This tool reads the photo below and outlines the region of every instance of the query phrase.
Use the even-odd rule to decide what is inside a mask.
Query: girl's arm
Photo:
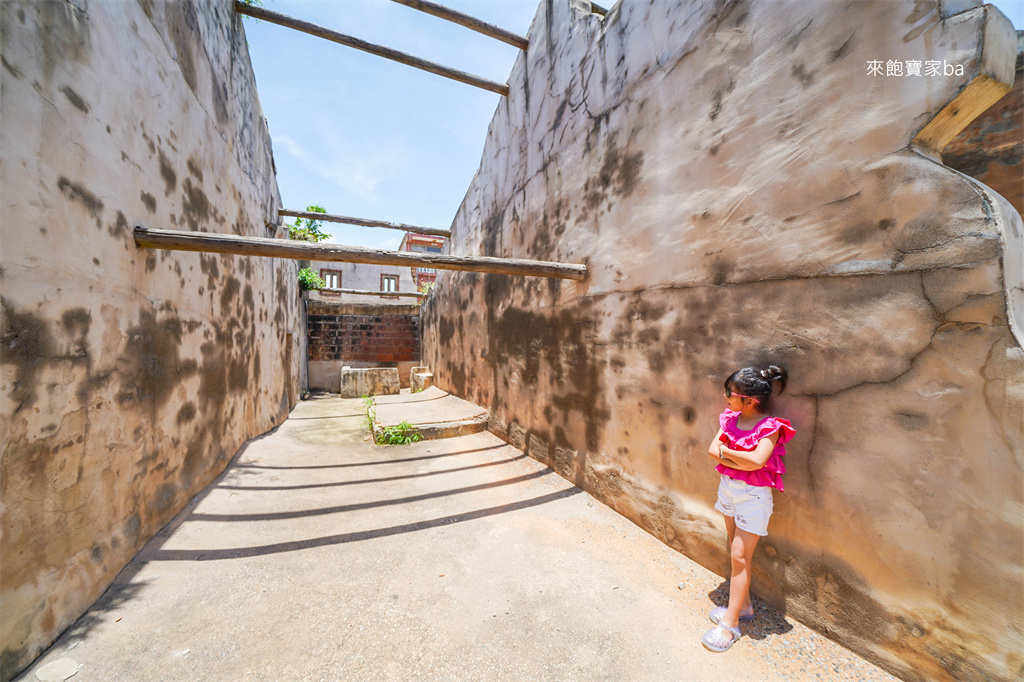
[[[720,438],[724,431],[720,428],[717,432],[715,436],[708,449],[708,454],[712,457],[717,460],[719,459],[719,452]]]
[[[745,471],[756,471],[764,466],[771,454],[780,435],[778,430],[769,436],[760,439],[754,450],[750,451],[735,450],[722,445],[721,452],[727,460],[732,460],[735,464],[724,463],[728,466]],[[715,455],[717,460],[717,452]]]
[[[761,467],[753,467],[746,463],[741,463],[726,455],[727,449],[719,450],[719,446],[723,445],[720,439],[724,431],[720,428],[717,433],[708,450],[708,455],[716,465],[721,464],[734,469],[741,470],[755,470]]]

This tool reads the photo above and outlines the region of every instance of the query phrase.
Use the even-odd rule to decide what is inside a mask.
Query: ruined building
[[[724,575],[728,563],[705,450],[715,431],[723,377],[742,365],[772,360],[788,367],[791,383],[776,405],[799,431],[789,448],[786,493],[777,496],[771,533],[757,548],[755,591],[770,603],[906,679],[1019,679],[1024,669],[1024,225],[1007,199],[941,161],[948,140],[1010,89],[1018,38],[1004,15],[976,1],[622,0],[601,17],[583,0],[543,0],[488,132],[480,165],[444,246],[450,252],[588,264],[583,282],[444,272],[418,316],[420,364],[430,365],[439,386],[489,409],[494,431],[681,552]],[[2,207],[0,306],[0,679],[12,678],[85,611],[133,555],[222,470],[243,442],[280,424],[308,384],[305,318],[292,261],[136,249],[133,226],[282,238],[271,142],[257,96],[241,20],[230,1],[118,2],[0,2]]]
[[[590,276],[580,284],[444,272],[422,315],[423,363],[433,368],[436,384],[491,410],[491,429],[682,552],[724,575],[728,568],[721,517],[713,508],[717,478],[704,453],[716,431],[724,378],[743,365],[775,360],[790,369],[790,384],[776,406],[798,429],[788,449],[786,492],[776,496],[771,532],[758,546],[753,589],[776,606],[907,679],[1018,679],[1024,665],[1024,468],[1024,241],[1020,216],[1000,194],[943,165],[939,154],[950,137],[1007,91],[1013,80],[1016,34],[1005,16],[976,2],[693,2],[620,2],[602,19],[569,2],[543,3],[530,32],[531,48],[517,62],[489,130],[480,168],[452,225],[451,252],[587,262]],[[921,75],[886,75],[886,62],[921,61]]]

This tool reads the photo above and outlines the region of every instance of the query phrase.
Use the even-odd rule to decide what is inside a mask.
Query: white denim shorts
[[[773,510],[772,487],[754,486],[722,474],[718,492],[718,498],[714,508],[726,516],[733,517],[738,528],[760,536],[766,536],[769,520]]]

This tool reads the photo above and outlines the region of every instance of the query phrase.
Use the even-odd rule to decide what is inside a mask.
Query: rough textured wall
[[[4,680],[22,667],[85,610],[140,547],[224,467],[244,441],[281,423],[299,392],[304,344],[294,262],[135,249],[132,226],[267,235],[278,204],[270,142],[258,100],[241,20],[233,15],[232,2],[98,2],[0,2],[2,209],[0,420],[0,470],[2,557],[0,640]]]
[[[494,429],[674,547],[725,574],[724,525],[712,507],[718,478],[704,453],[715,433],[725,375],[744,365],[771,359],[786,364],[793,380],[777,407],[799,430],[787,457],[787,492],[777,495],[770,533],[756,550],[754,590],[782,609],[909,679],[1014,679],[1022,675],[1024,356],[1007,314],[1022,317],[1022,221],[1005,200],[910,143],[937,114],[954,121],[981,87],[1004,91],[1012,76],[1016,37],[1006,17],[970,2],[817,2],[660,0],[618,3],[604,20],[561,0],[544,1],[530,30],[530,46],[511,72],[511,95],[496,108],[479,170],[453,223],[451,252],[590,263],[585,283],[443,272],[423,312],[423,356],[440,387],[490,408]],[[945,61],[963,66],[963,76],[885,77],[886,60]],[[871,60],[883,62],[883,76],[866,75]]]
[[[311,298],[307,305],[308,353],[311,388],[338,392],[340,388],[340,373],[343,365],[357,368],[378,367],[398,367],[402,387],[409,386],[410,368],[420,363],[419,307],[406,301],[405,305],[379,304],[339,303]]]
[[[1018,213],[1024,214],[1024,31],[1018,31],[1018,48],[1015,78],[1011,91],[976,119],[942,151],[943,162],[950,167],[967,174],[992,188],[1009,201]]]

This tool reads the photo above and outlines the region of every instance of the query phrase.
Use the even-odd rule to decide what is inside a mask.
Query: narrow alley
[[[77,669],[74,680],[352,680],[425,678],[441,680],[704,680],[895,679],[836,644],[758,602],[756,622],[744,625],[744,638],[725,656],[707,652],[700,643],[712,605],[726,603],[726,586],[719,577],[682,556],[535,461],[487,432],[402,446],[376,446],[368,439],[362,400],[320,397],[300,403],[277,429],[248,443],[225,471],[143,549],[96,604],[18,679],[37,680],[36,671]]]

